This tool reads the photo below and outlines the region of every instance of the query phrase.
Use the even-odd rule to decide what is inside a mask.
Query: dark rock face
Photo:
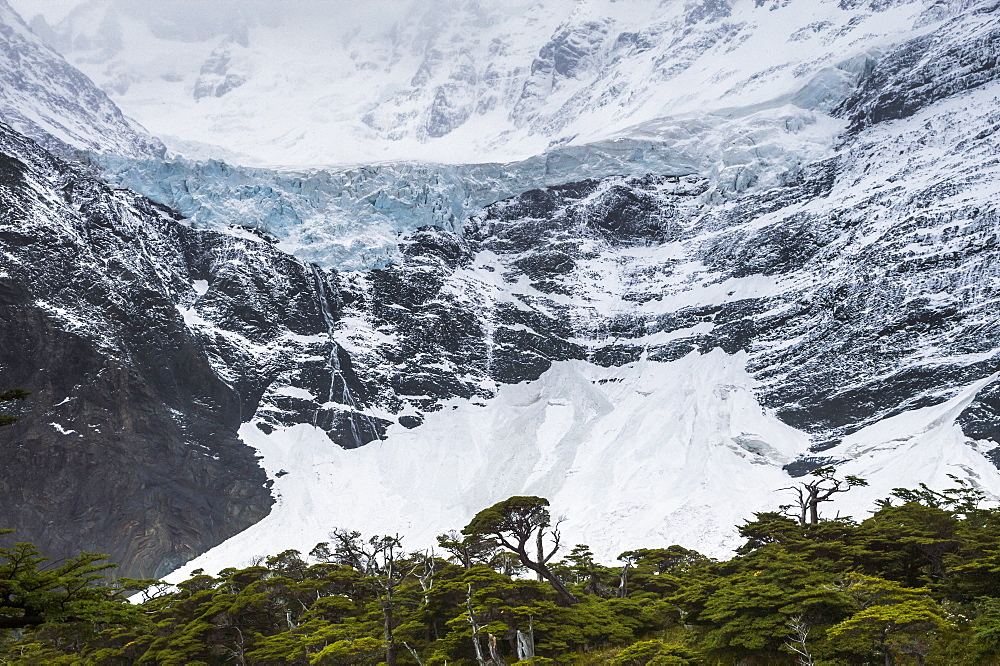
[[[236,235],[192,229],[176,219],[171,212],[126,191],[112,191],[0,125],[0,307],[0,369],[4,385],[32,391],[18,424],[0,430],[0,453],[5,463],[0,489],[3,524],[57,557],[83,550],[108,551],[124,575],[161,575],[262,518],[272,502],[266,477],[236,430],[256,413],[263,424],[316,423],[340,446],[357,446],[378,437],[379,421],[357,412],[364,396],[345,353],[329,337],[340,307],[334,278],[277,250],[270,242],[244,232]]]
[[[990,2],[972,10],[972,16],[960,16],[933,33],[910,41],[883,58],[861,87],[837,109],[838,113],[849,119],[851,130],[856,131],[881,122],[908,117],[934,102],[983,85],[997,79],[1000,74],[1000,3]]]
[[[367,387],[383,387],[378,399],[393,413],[411,404],[419,416],[406,415],[398,421],[407,428],[424,412],[439,409],[440,400],[452,397],[474,398],[492,396],[498,384],[537,379],[554,361],[585,358],[608,363],[632,361],[643,349],[616,343],[597,345],[587,338],[619,327],[619,335],[640,337],[677,324],[669,320],[650,323],[605,322],[573,302],[588,299],[589,282],[579,277],[590,272],[589,263],[612,248],[643,246],[673,237],[695,207],[694,197],[704,189],[700,178],[651,177],[588,181],[532,191],[488,207],[483,215],[468,222],[463,237],[436,227],[425,227],[401,240],[402,263],[345,283],[344,334],[360,380]]]

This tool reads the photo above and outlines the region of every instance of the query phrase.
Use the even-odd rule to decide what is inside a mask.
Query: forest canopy
[[[307,555],[293,550],[211,575],[201,571],[174,587],[152,581],[110,580],[99,555],[85,554],[69,562],[49,564],[28,543],[0,550],[0,662],[24,664],[516,664],[987,664],[1000,662],[1000,508],[986,506],[982,492],[958,479],[950,490],[898,489],[863,520],[825,519],[798,503],[778,512],[759,513],[738,528],[744,542],[730,560],[718,561],[681,546],[638,548],[623,552],[616,563],[599,563],[585,544],[564,547],[545,498],[514,497],[482,510],[465,528],[441,535],[435,549],[409,552],[402,537],[336,530]],[[824,481],[833,488],[831,471],[823,469],[802,485]],[[125,592],[141,590],[142,603],[128,603]],[[843,490],[861,483],[855,479],[836,486]]]

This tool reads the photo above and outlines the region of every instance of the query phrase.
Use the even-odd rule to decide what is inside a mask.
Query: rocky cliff
[[[126,190],[113,190],[4,126],[0,129],[3,175],[0,191],[2,256],[0,270],[0,338],[0,371],[5,385],[31,391],[17,424],[0,431],[4,471],[0,492],[5,524],[51,553],[66,554],[76,550],[107,551],[131,574],[160,575],[265,516],[272,501],[254,454],[236,435],[240,423],[254,416],[263,393],[285,374],[323,394],[330,406],[314,414],[290,416],[322,423],[344,446],[358,446],[373,438],[370,423],[336,411],[336,402],[350,399],[357,388],[347,359],[327,334],[340,302],[327,274],[276,250],[269,241],[237,227],[231,234],[192,229],[168,210]]]

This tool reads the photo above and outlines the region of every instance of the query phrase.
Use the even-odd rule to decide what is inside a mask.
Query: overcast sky
[[[134,16],[148,13],[152,15],[161,14],[179,15],[196,22],[201,14],[218,14],[241,4],[245,7],[286,11],[306,10],[327,17],[350,15],[356,19],[360,13],[366,20],[384,21],[388,12],[398,15],[409,5],[413,4],[412,0],[95,0],[105,4],[129,5],[125,12]],[[76,7],[94,0],[7,0],[26,22],[41,13],[50,25],[54,25],[67,16]],[[197,11],[199,7],[203,8],[202,12]]]
[[[70,13],[75,6],[82,4],[82,0],[8,0],[9,4],[20,14],[25,21],[29,21],[37,14],[42,14],[50,24],[56,23]]]

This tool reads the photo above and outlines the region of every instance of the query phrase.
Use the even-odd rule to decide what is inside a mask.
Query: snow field
[[[644,360],[618,368],[603,368],[581,361],[557,362],[536,381],[504,386],[483,407],[456,398],[414,430],[391,426],[385,440],[352,450],[341,449],[316,428],[302,424],[266,435],[249,423],[241,427],[241,437],[261,453],[277,502],[268,517],[172,573],[167,580],[178,583],[199,567],[210,573],[292,548],[306,553],[334,528],[359,529],[364,535],[400,533],[408,549],[432,548],[436,534],[463,527],[477,511],[516,493],[548,497],[554,517],[561,517],[564,544],[587,543],[602,561],[611,562],[624,550],[678,543],[716,557],[725,557],[740,543],[735,527],[755,511],[775,510],[790,498],[779,489],[795,483],[780,467],[809,446],[809,436],[780,422],[757,403],[743,353],[730,356],[717,349],[702,355],[695,352],[669,364]],[[994,497],[1000,496],[1000,480],[976,443],[966,440],[954,420],[978,391],[998,377],[994,376],[971,385],[949,402],[893,417],[855,433],[830,453],[848,459],[839,472],[863,476],[872,483],[824,506],[824,513],[865,517],[876,499],[886,497],[893,487],[914,487],[922,481],[934,488],[950,487],[947,473],[970,479]]]

